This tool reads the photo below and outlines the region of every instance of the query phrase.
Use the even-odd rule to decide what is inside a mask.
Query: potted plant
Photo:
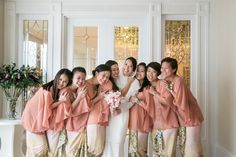
[[[36,68],[23,65],[22,67],[18,68],[17,68],[15,63],[14,63],[7,65],[3,65],[0,69],[0,86],[4,92],[5,95],[8,103],[9,112],[8,113],[8,118],[11,119],[16,119],[16,114],[17,116],[16,109],[16,104],[19,97],[22,93],[23,91],[29,87],[36,86],[40,85],[42,82],[42,75],[41,70],[40,70]]]

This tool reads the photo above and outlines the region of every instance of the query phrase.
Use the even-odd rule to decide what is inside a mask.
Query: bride
[[[112,78],[113,78],[117,85],[121,90],[121,94],[125,99],[120,106],[121,113],[115,116],[112,116],[109,121],[109,124],[106,129],[106,142],[103,157],[123,157],[128,156],[128,145],[127,147],[127,151],[125,151],[127,154],[124,154],[124,146],[128,125],[129,115],[129,110],[131,106],[132,108],[133,103],[129,102],[129,98],[137,93],[137,92],[140,87],[139,82],[134,77],[134,73],[136,69],[137,63],[136,59],[132,57],[130,57],[126,59],[120,75],[116,72],[119,71],[117,62],[113,61],[108,61],[106,64],[111,67],[112,74]]]

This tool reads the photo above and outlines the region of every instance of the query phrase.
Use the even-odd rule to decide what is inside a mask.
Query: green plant
[[[4,66],[0,67],[0,86],[4,89],[8,89],[12,87],[10,86],[15,86],[15,88],[19,88],[22,89],[27,88],[33,86],[37,86],[41,84],[42,84],[42,74],[41,70],[33,67],[22,65],[19,69],[16,67],[16,63],[14,63],[7,65],[2,65]]]
[[[9,109],[8,118],[11,119],[16,119],[16,117],[17,113],[15,108],[17,103],[16,102],[18,98],[22,93],[23,91],[23,98],[25,99],[25,94],[27,90],[28,89],[26,88],[39,86],[42,82],[42,71],[36,68],[23,65],[22,67],[18,68],[17,68],[15,63],[13,63],[8,65],[3,65],[0,69],[0,86],[3,90],[9,104]],[[24,101],[25,104],[25,100]]]

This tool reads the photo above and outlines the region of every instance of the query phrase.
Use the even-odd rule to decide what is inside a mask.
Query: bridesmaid
[[[152,62],[148,64],[147,69],[147,77],[151,85],[149,91],[153,96],[154,101],[155,105],[155,115],[153,119],[153,128],[152,132],[153,148],[153,157],[157,157],[161,156],[168,157],[175,157],[175,146],[177,134],[177,129],[179,126],[177,116],[175,112],[176,108],[173,103],[173,97],[168,91],[166,88],[164,81],[158,79],[158,77],[161,73],[160,68],[161,70],[161,67],[159,63],[155,62]]]
[[[63,89],[71,84],[72,74],[68,69],[61,69],[56,75],[54,79],[48,83],[44,84],[27,103],[21,118],[22,124],[26,131],[26,141],[27,149],[26,156],[28,157],[37,156],[44,157],[48,156],[48,147],[46,135],[46,131],[50,128],[49,118],[52,116],[54,108],[61,104],[65,104],[68,97],[66,93],[59,95]],[[68,109],[65,114],[69,113],[69,107]],[[57,124],[61,124],[60,122]]]
[[[135,104],[132,106],[129,112],[129,156],[132,157],[147,157],[148,135],[152,128],[152,119],[154,116],[154,102],[152,97],[149,93],[149,81],[147,80],[146,73],[146,64],[142,62],[140,63],[139,63],[137,67],[136,78],[139,81],[140,85],[140,89],[139,89],[137,94],[136,95],[131,97],[131,102]]]
[[[105,64],[110,67],[111,71],[111,78],[115,81],[118,79],[119,75],[119,66],[117,62],[113,60],[108,60]]]
[[[75,99],[72,104],[72,112],[70,118],[68,118],[66,123],[67,137],[66,152],[66,156],[71,157],[86,157],[87,155],[87,147],[86,130],[87,122],[90,110],[89,98],[87,95],[87,89],[85,85],[86,71],[83,67],[76,67],[72,70],[73,76],[73,82],[70,88],[73,92],[74,98]]]
[[[49,119],[49,128],[46,132],[48,142],[49,150],[48,156],[51,157],[57,157],[61,156],[65,154],[66,136],[65,123],[67,118],[69,118],[71,113],[71,104],[74,100],[73,94],[72,93],[68,85],[72,85],[72,73],[71,71],[66,69],[65,72],[67,75],[62,74],[57,83],[59,91],[58,95],[54,95],[55,99],[59,98],[58,99],[59,101],[54,102],[52,105],[51,110],[52,108],[52,113]],[[48,84],[48,85],[44,87],[49,88],[51,89],[49,90],[54,90],[51,85],[53,84]],[[70,74],[69,78],[66,76]],[[52,83],[55,84],[55,82]]]
[[[91,106],[91,110],[89,116],[87,126],[88,150],[89,156],[101,156],[103,152],[105,143],[105,131],[106,127],[108,124],[110,111],[108,106],[104,99],[104,96],[106,92],[112,90],[116,90],[111,81],[109,80],[111,71],[110,72],[110,67],[109,67],[104,64],[101,64],[97,66],[93,72],[93,77],[87,80],[86,81],[87,93],[90,99]]]
[[[185,83],[184,79],[179,76],[176,74],[178,69],[178,64],[176,59],[168,57],[165,57],[161,62],[161,73],[162,77],[165,81],[166,85],[166,89],[168,89],[170,94],[174,97],[173,102],[173,103],[176,107],[176,111],[178,116],[179,123],[181,127],[186,127],[186,140],[184,152],[184,156],[187,157],[202,157],[203,155],[201,141],[201,130],[200,132],[202,120],[204,119],[201,111],[196,99],[193,95],[190,90]]]

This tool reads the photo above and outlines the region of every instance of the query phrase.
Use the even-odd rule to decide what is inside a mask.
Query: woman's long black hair
[[[144,88],[150,85],[150,82],[148,80],[146,75],[147,69],[146,63],[142,62],[138,64],[137,67],[137,71],[139,66],[143,66],[145,70],[145,76],[142,84],[141,85],[140,90],[139,88],[138,92],[142,92]]]
[[[150,67],[156,71],[157,72],[157,76],[159,76],[161,73],[161,65],[157,62],[151,62],[147,65],[147,69]],[[149,83],[150,83],[150,82],[149,81]]]
[[[112,83],[113,87],[112,86],[113,91],[118,91],[119,89],[119,88],[116,84],[114,79],[111,74],[109,79]],[[110,67],[110,70],[112,74],[111,67],[113,65],[117,65],[115,64],[119,65],[118,64],[116,61],[112,60],[109,60],[104,64]]]
[[[108,66],[104,64],[101,64],[99,65],[95,68],[96,69],[92,71],[93,76],[95,76],[96,72],[99,72],[97,73],[104,71],[109,71],[111,75],[111,68]],[[119,90],[119,89],[114,82],[114,81],[109,80],[113,83],[112,84],[112,90],[115,91]],[[112,77],[110,75],[110,78],[109,79]]]
[[[128,57],[128,59],[127,57],[125,61],[130,60],[132,63],[133,67],[132,71],[133,69],[133,73],[136,69],[137,65],[137,60],[133,57]]]
[[[52,92],[52,96],[54,100],[54,101],[58,101],[59,97],[59,91],[60,91],[57,87],[57,83],[61,75],[63,74],[67,76],[69,81],[67,85],[68,86],[72,84],[72,72],[69,70],[65,68],[64,68],[60,70],[59,70],[56,75],[54,79],[54,80],[51,81],[43,85],[42,86],[44,90],[50,91],[51,86],[52,87],[53,93]]]

